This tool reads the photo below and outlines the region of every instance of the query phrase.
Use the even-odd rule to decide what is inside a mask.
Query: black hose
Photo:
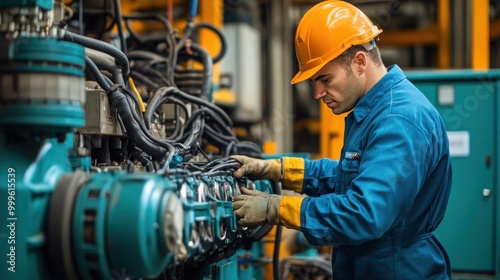
[[[192,146],[194,144],[198,142],[197,140],[203,131],[204,123],[204,119],[202,118],[197,118],[193,123],[193,129],[192,127],[191,133],[187,134],[188,138],[184,141],[184,144],[188,146]]]
[[[177,54],[176,49],[176,43],[175,32],[169,21],[164,17],[157,14],[130,14],[122,17],[126,20],[126,25],[130,33],[138,42],[142,44],[146,43],[146,41],[142,39],[134,32],[129,24],[128,25],[129,20],[139,19],[144,20],[153,20],[160,21],[164,26],[167,32],[166,41],[169,50],[167,59],[166,59],[168,67],[167,68],[167,75],[168,79],[173,81],[175,65],[174,58]]]
[[[214,128],[225,133],[225,134],[234,136],[234,134],[230,127],[225,125],[222,120],[220,116],[221,115],[214,114],[217,112],[212,111],[208,111],[208,114],[212,123],[215,125]]]
[[[110,81],[106,81],[106,79],[102,74],[94,63],[90,58],[85,57],[87,67],[94,76],[99,85],[106,91],[108,92],[108,96],[111,106],[117,110],[122,120],[128,135],[140,149],[157,159],[161,158],[165,155],[166,150],[158,145],[158,141],[155,141],[142,127],[140,122],[134,118],[134,114],[131,110],[132,106],[127,99],[127,95],[124,94],[117,89],[111,91]],[[171,146],[166,143],[160,142],[163,146],[170,148]],[[168,155],[169,157],[174,155]]]
[[[279,280],[280,279],[279,270],[279,261],[280,247],[282,232],[282,226],[280,225],[276,225],[276,234],[274,247],[273,256],[273,275],[275,280]],[[274,188],[274,193],[278,195],[281,195],[281,184],[279,183],[271,183]]]
[[[226,148],[224,155],[225,157],[226,155],[226,157],[231,155],[234,148],[236,144],[236,141],[231,141]]]
[[[206,113],[206,109],[202,108],[202,109],[196,111],[192,113],[186,121],[184,127],[185,129],[189,129],[195,120],[201,116]]]
[[[213,135],[218,138],[227,142],[236,141],[237,141],[237,137],[234,135],[225,135],[218,132],[213,129],[212,127],[208,126],[206,128],[206,132]]]
[[[133,115],[136,120],[139,124],[143,124],[144,122],[142,116],[142,112],[140,107],[139,106],[139,102],[135,94],[133,94],[123,83],[117,85],[121,86],[121,92],[122,93],[127,96],[126,100],[130,107],[131,108],[135,108],[135,111],[132,112],[136,113]],[[103,76],[104,79],[110,87],[116,86],[117,83],[115,83],[105,76]]]
[[[144,151],[150,155],[155,159],[160,159],[165,155],[167,151],[162,147],[158,146],[157,143],[148,137],[149,135],[145,134],[142,129],[139,122],[133,117],[134,113],[131,111],[131,107],[127,101],[125,95],[117,90],[112,90],[108,92],[108,96],[111,106],[117,110],[120,116],[127,131],[128,135],[140,149]]]
[[[136,121],[132,124],[135,128],[139,128],[140,132],[134,132],[133,135],[129,135],[133,140],[143,135],[147,138],[147,141],[150,141],[164,148],[169,149],[173,149],[172,144],[155,139],[150,133],[148,129],[145,127],[140,109],[138,106],[137,100],[134,94],[130,92],[128,88],[122,86],[120,89],[123,91],[116,89],[115,92],[119,92],[124,98],[125,102],[128,104],[128,108],[135,108],[135,111],[131,111],[130,110],[131,114],[124,117],[132,117],[132,121]],[[108,92],[108,100],[112,101],[110,96],[109,91],[111,91],[111,87],[115,86],[112,81],[107,78],[108,77],[103,76],[103,78],[107,83],[109,88]],[[134,142],[141,147],[142,143]],[[122,115],[120,115],[120,111],[118,111],[120,117],[123,121]],[[124,125],[126,130],[128,130],[126,126]]]
[[[126,81],[130,72],[129,63],[127,58],[125,54],[118,49],[111,45],[102,41],[76,34],[66,30],[64,36],[64,40],[67,41],[77,43],[89,48],[97,50],[110,55],[115,58],[120,65],[124,76],[124,80]]]
[[[193,22],[189,20],[189,17],[188,20],[186,27],[184,31],[183,37],[176,43],[173,55],[169,62],[170,63],[168,69],[170,70],[168,74],[170,74],[168,76],[170,80],[174,81],[174,71],[177,64],[178,55],[181,49],[185,47],[186,41],[190,38],[194,26]]]
[[[279,265],[280,265],[279,261],[280,247],[282,231],[282,226],[277,224],[275,242],[273,254],[273,276],[275,280],[279,280],[280,278],[280,272]]]
[[[261,148],[256,144],[252,142],[248,141],[239,141],[237,144],[237,148],[239,149],[243,149],[250,150],[258,154],[261,154],[262,152]],[[261,157],[260,155],[259,158]]]
[[[133,151],[131,154],[131,155],[133,158],[137,158],[146,169],[149,172],[154,172],[154,168],[151,156],[144,152],[136,146],[133,146]]]
[[[111,87],[110,86],[106,81],[104,77],[96,65],[90,58],[86,56],[85,59],[86,67],[94,77],[96,81],[103,90],[108,91],[109,91]]]
[[[174,108],[175,112],[174,113],[175,117],[174,122],[174,130],[171,135],[165,137],[166,140],[177,142],[183,135],[183,129],[181,128],[180,117],[180,113],[179,106],[173,102],[169,102],[169,103],[173,103],[175,104]],[[168,102],[168,100],[165,101]],[[166,102],[161,102],[164,103]]]
[[[111,90],[111,87],[115,86],[115,83],[109,78],[105,75],[103,75],[103,77],[107,84],[108,84],[110,88]]]
[[[79,12],[78,10],[79,16],[79,21],[78,19],[79,25],[79,34],[84,35],[83,20],[83,0],[79,0]]]
[[[113,69],[114,71],[110,73],[113,75],[113,79],[116,85],[117,84],[125,86],[126,85],[124,79],[123,81],[123,76],[121,70],[121,68],[115,68]],[[138,105],[138,102],[137,103]]]
[[[228,144],[228,142],[218,137],[216,136],[218,135],[211,134],[207,132],[207,128],[205,128],[203,136],[205,137],[205,138],[209,143],[214,145],[222,151]]]
[[[146,108],[146,111],[144,115],[146,127],[150,127],[150,125],[153,114],[160,104],[161,104],[166,93],[170,91],[175,90],[175,88],[171,87],[167,88],[164,89],[164,90],[156,92],[156,93],[151,99],[148,104]]]
[[[125,26],[127,29],[129,33],[131,38],[134,40],[136,40],[139,44],[144,45],[145,43],[146,42],[142,39],[141,39],[139,35],[134,32],[130,24],[130,20],[126,19],[125,20]]]
[[[194,54],[187,57],[194,59],[199,62],[203,65],[203,79],[201,91],[201,95],[208,100],[212,99],[210,95],[211,89],[211,85],[213,69],[213,64],[212,59],[210,55],[206,49],[195,43],[191,43],[190,47]],[[178,54],[181,55],[181,53]]]
[[[109,73],[113,73],[117,67],[116,63],[115,63],[113,58],[112,57],[113,61],[101,55],[95,51],[91,49],[87,49],[86,52],[86,56],[90,58],[96,65],[100,70],[102,69],[108,71]]]
[[[113,5],[114,3],[115,22],[118,28],[118,35],[119,35],[121,51],[126,55],[127,55],[127,48],[122,22],[122,16],[121,9],[120,0],[114,0]]]
[[[174,133],[165,139],[178,142],[177,141],[183,136],[183,129],[181,126],[179,117],[180,115],[179,110],[179,106],[183,110],[186,117],[186,119],[189,115],[189,112],[185,104],[181,101],[175,98],[171,97],[167,97],[163,103],[168,103],[175,104],[176,114],[175,112],[176,118],[175,122],[176,121]]]
[[[123,19],[126,20],[145,20],[160,21],[164,26],[166,30],[170,33],[174,32],[174,30],[172,26],[168,20],[164,17],[157,14],[152,13],[150,14],[139,13],[135,13],[133,14],[123,15]]]
[[[117,67],[117,66],[114,61],[107,59],[107,58],[100,55],[91,51],[87,51],[86,54],[96,65],[99,69],[102,69],[107,71],[113,76],[114,84],[116,84],[125,85],[125,81],[123,79],[123,73],[121,72],[121,68]]]
[[[141,83],[147,87],[149,89],[156,89],[160,87],[158,84],[147,77],[143,75],[138,71],[133,71],[132,70],[131,75],[133,78],[135,80]]]
[[[166,59],[162,56],[153,52],[146,51],[142,50],[134,50],[128,53],[128,59],[133,60],[161,60],[166,63]]]
[[[157,171],[158,174],[165,175],[165,174],[169,169],[169,164],[175,153],[175,149],[173,145],[170,145],[169,148],[169,153],[164,165],[161,169]]]
[[[203,107],[207,107],[207,108],[216,112],[221,118],[225,123],[228,126],[232,128],[233,124],[231,120],[227,114],[219,107],[212,103],[206,100],[193,96],[181,91],[182,90],[175,89],[177,90],[172,93],[181,99],[185,100],[189,102],[197,104]]]
[[[143,69],[145,73],[149,74],[154,77],[158,78],[164,85],[168,87],[173,86],[173,81],[171,81],[166,77],[163,76],[162,73],[161,73],[153,68],[147,66],[143,66],[142,69]],[[137,65],[137,69],[141,69],[141,67],[142,66]]]

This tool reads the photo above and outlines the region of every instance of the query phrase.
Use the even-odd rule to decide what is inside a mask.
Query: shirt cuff
[[[299,196],[283,196],[280,203],[279,208],[279,220],[280,224],[290,229],[301,230],[300,211],[301,213],[301,204],[304,198],[305,197]]]
[[[283,157],[283,188],[286,189],[292,190],[298,193],[302,193],[304,177],[305,164],[303,158],[289,157]]]

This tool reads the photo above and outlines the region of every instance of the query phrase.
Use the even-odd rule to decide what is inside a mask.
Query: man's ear
[[[363,52],[364,51],[359,51],[354,55],[353,60],[353,72],[358,74],[359,75],[363,74],[366,70],[368,60],[367,53]]]

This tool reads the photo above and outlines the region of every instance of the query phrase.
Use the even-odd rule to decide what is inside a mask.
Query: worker
[[[282,182],[282,187],[308,196],[282,196],[242,188],[242,195],[233,198],[234,213],[240,226],[257,226],[265,224],[281,225],[301,231],[313,246],[333,245],[332,265],[333,279],[447,279],[451,278],[449,257],[433,232],[443,219],[450,193],[452,172],[447,134],[442,118],[422,93],[409,81],[397,65],[385,68],[376,42],[381,32],[361,10],[344,1],[325,1],[314,6],[303,16],[296,31],[295,44],[299,70],[290,83],[295,84],[309,79],[314,85],[314,98],[322,101],[337,115],[350,112],[345,119],[345,135],[340,160],[323,159],[313,160],[292,157],[264,160],[241,156],[233,156],[242,166],[233,173],[236,178],[244,176],[251,179],[269,179]]]

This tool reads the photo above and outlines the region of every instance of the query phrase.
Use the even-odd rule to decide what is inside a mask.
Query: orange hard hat
[[[311,8],[302,18],[297,28],[295,39],[296,54],[299,66],[299,70],[290,83],[294,84],[310,78],[316,73],[326,64],[340,55],[352,46],[368,43],[375,39],[382,31],[376,27],[364,13],[354,6],[348,3],[341,1],[324,1]]]

